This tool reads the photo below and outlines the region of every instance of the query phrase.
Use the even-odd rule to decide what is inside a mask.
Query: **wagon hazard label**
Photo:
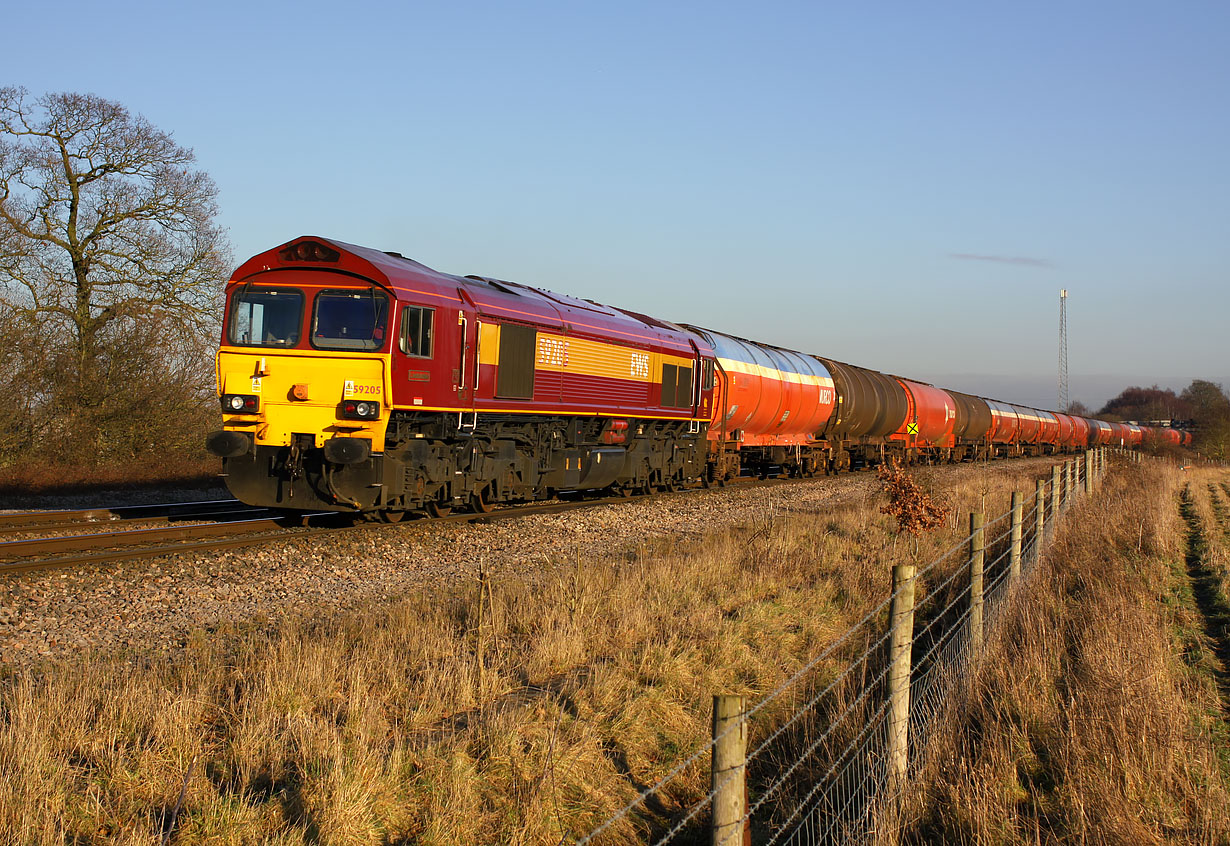
[[[380,397],[382,393],[382,389],[380,383],[374,383],[351,380],[344,381],[344,399],[359,398],[375,398]]]
[[[917,422],[910,422],[907,426],[907,433],[911,435],[918,435],[919,429]]]

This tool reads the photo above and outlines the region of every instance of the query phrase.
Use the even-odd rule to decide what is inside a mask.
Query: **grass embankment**
[[[148,460],[117,464],[90,465],[60,464],[39,460],[0,468],[0,497],[5,507],[22,508],[22,498],[52,495],[90,493],[103,489],[124,490],[168,487],[189,488],[209,487],[219,484],[220,462],[216,457],[203,454],[192,456],[166,456],[156,461]]]
[[[1224,670],[1216,654],[1227,632],[1210,625],[1210,606],[1193,593],[1193,576],[1220,567],[1222,599],[1226,598],[1226,537],[1209,501],[1209,483],[1227,479],[1226,471],[1197,471],[1185,476],[1172,468],[1129,467],[1109,476],[1104,495],[1074,511],[1029,589],[1030,601],[1018,605],[996,637],[997,657],[981,666],[969,695],[932,751],[934,763],[920,780],[906,843],[1230,843],[1230,705],[1219,693]],[[1205,516],[1198,524],[1186,521],[1180,506]],[[1196,500],[1189,504],[1180,497],[1187,483]]]
[[[894,556],[892,525],[875,498],[821,514],[788,515],[789,489],[767,492],[765,519],[741,532],[717,531],[700,541],[657,545],[592,561],[548,562],[531,578],[503,573],[452,592],[424,593],[359,614],[331,613],[278,630],[202,633],[176,662],[90,657],[51,664],[32,674],[10,678],[0,690],[0,832],[19,843],[153,843],[170,830],[176,843],[552,843],[588,831],[707,740],[713,692],[759,695],[775,687],[887,595]],[[916,553],[921,561],[965,535],[966,513],[983,501],[990,512],[1006,508],[1010,487],[1033,490],[1022,469],[962,470],[963,487],[935,490],[956,506],[946,526],[923,541]],[[666,815],[707,792],[706,759],[649,810]],[[639,842],[650,823],[643,818],[611,828],[603,843]]]

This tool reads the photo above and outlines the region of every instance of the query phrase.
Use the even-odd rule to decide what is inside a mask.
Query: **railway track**
[[[35,532],[68,530],[86,527],[132,523],[171,523],[176,521],[246,519],[273,514],[269,509],[252,507],[234,499],[110,507],[73,510],[54,510],[0,513],[0,535]]]
[[[316,536],[363,532],[393,528],[384,523],[354,523],[342,514],[310,514],[298,516],[260,517],[249,519],[225,519],[213,523],[149,528],[14,540],[0,543],[0,576],[20,574],[42,569],[81,566],[185,552],[201,552],[280,542]],[[633,502],[657,495],[640,495],[566,500],[498,508],[488,512],[469,512],[405,522],[399,528],[408,529],[460,522],[483,523],[591,508],[618,502]],[[108,517],[128,509],[94,509],[72,512],[41,512],[56,518],[39,523],[32,512],[5,516],[17,519],[8,525],[0,521],[0,533],[43,531],[55,527],[78,527],[109,523],[176,519],[168,515]],[[244,513],[245,506],[219,512],[230,517]],[[200,519],[203,512],[193,512],[191,517],[177,515],[181,519]],[[249,509],[267,514],[267,509]]]
[[[287,515],[247,506],[236,500],[205,502],[0,515],[0,535],[132,523],[167,523],[163,526],[14,540],[0,543],[0,576],[20,574],[42,569],[92,565],[116,561],[188,552],[201,552],[283,542],[310,537],[393,529],[392,524],[373,522],[354,523],[351,516],[329,513]],[[448,523],[488,523],[534,515],[553,514],[665,496],[684,496],[704,489],[689,488],[650,494],[589,497],[501,507],[488,511],[456,513],[430,518],[410,519],[396,527],[408,531]],[[748,476],[727,483],[733,485],[778,486],[814,481],[808,478],[777,478],[759,479]],[[177,520],[211,520],[215,522],[176,526],[169,524]]]

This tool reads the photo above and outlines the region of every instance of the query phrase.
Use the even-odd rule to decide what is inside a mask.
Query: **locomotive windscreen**
[[[376,351],[384,345],[389,299],[385,293],[371,288],[363,291],[347,290],[326,290],[319,293],[315,301],[311,341],[314,347],[325,349]]]
[[[296,345],[299,340],[304,298],[301,291],[287,288],[263,289],[245,287],[240,289],[233,295],[228,332],[228,341],[234,345],[252,346],[289,347]]]

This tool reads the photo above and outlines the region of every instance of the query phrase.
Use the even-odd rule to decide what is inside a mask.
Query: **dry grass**
[[[992,467],[957,488],[942,488],[936,475],[920,474],[924,490],[953,509],[941,531],[919,539],[901,540],[876,500],[820,514],[791,514],[788,490],[766,491],[764,519],[740,532],[717,532],[697,543],[654,545],[596,560],[546,562],[534,577],[518,577],[489,562],[490,576],[455,591],[419,594],[357,614],[330,613],[269,631],[249,626],[195,636],[182,658],[168,664],[137,656],[89,656],[9,679],[0,691],[0,830],[10,843],[157,843],[165,831],[175,843],[553,843],[591,829],[707,740],[711,694],[722,691],[758,697],[779,684],[888,594],[891,562],[909,555],[923,562],[964,535],[968,510],[1003,511],[1012,487],[1033,491],[1021,471]],[[658,803],[605,833],[603,843],[637,843],[674,809],[692,802],[707,790],[707,761],[687,772]],[[1003,707],[1023,709],[1035,692],[1012,686]],[[1174,526],[1171,520],[1147,528],[1149,550]],[[1143,643],[1170,636],[1164,621],[1138,635]],[[1209,788],[1191,799],[1206,803],[1225,798]],[[783,716],[769,710],[752,736]],[[1188,679],[1180,685],[1185,696],[1200,693]],[[1108,623],[1129,613],[1107,611]]]
[[[1211,470],[1182,476],[1177,471],[1130,468],[1110,476],[1103,498],[1079,506],[1037,574],[1029,601],[1020,604],[1001,630],[997,646],[1002,658],[984,664],[963,707],[954,716],[916,795],[915,817],[904,840],[915,843],[1226,843],[1230,836],[1230,761],[1227,757],[1227,703],[1219,699],[1217,665],[1193,596],[1185,562],[1187,527],[1180,515],[1178,495],[1182,482],[1205,485]]]

